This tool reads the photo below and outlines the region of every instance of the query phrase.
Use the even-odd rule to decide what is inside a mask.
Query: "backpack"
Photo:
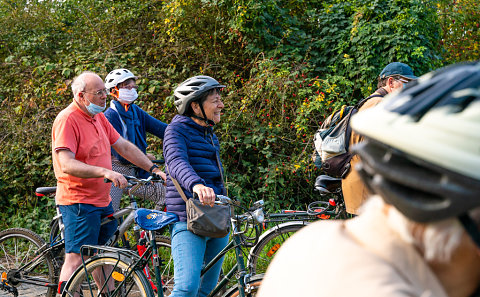
[[[322,124],[315,134],[314,139],[315,152],[313,157],[315,165],[326,174],[333,177],[344,178],[350,170],[350,162],[353,156],[349,151],[349,147],[351,135],[351,128],[349,124],[351,118],[369,98],[384,96],[381,94],[376,93],[362,100],[354,106],[349,106],[343,105],[340,110],[333,112]]]

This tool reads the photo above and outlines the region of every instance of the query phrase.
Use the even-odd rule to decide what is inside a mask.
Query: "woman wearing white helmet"
[[[360,216],[352,220],[315,223],[300,231],[282,246],[269,268],[263,281],[260,296],[413,296],[459,297],[479,296],[480,292],[480,63],[455,65],[423,76],[400,93],[386,98],[380,105],[354,116],[351,123],[353,129],[365,137],[365,141],[354,148],[362,160],[357,168],[363,180],[375,195],[362,207]],[[277,286],[283,282],[294,282],[295,286]],[[296,271],[292,275],[285,271]]]
[[[151,116],[134,103],[138,96],[136,82],[137,78],[132,72],[127,69],[115,69],[108,74],[105,79],[105,86],[109,93],[113,98],[108,109],[105,112],[105,116],[116,130],[125,138],[133,143],[145,153],[148,145],[146,141],[146,132],[150,133],[162,139],[167,125]],[[112,166],[113,170],[124,174],[145,178],[149,176],[149,172],[132,166],[132,164],[122,157],[112,148]],[[153,201],[157,204],[156,208],[162,208],[165,200],[165,188],[160,182],[139,188],[134,195]],[[123,190],[112,186],[111,191],[111,196],[114,209],[118,211]],[[152,154],[146,154],[151,160],[156,159]],[[165,175],[162,171],[161,177],[165,180]],[[150,170],[150,172],[157,166],[155,165]]]

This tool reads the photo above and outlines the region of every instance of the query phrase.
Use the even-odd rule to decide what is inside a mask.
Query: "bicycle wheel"
[[[154,293],[144,273],[139,269],[133,269],[130,260],[123,256],[119,259],[117,254],[111,253],[107,253],[94,256],[83,265],[78,268],[71,277],[66,285],[62,296],[87,296],[94,297],[99,296],[99,290],[94,280],[93,273],[95,273],[105,280],[110,279],[109,285],[105,287],[106,292],[106,296],[112,296],[154,297]]]
[[[261,275],[256,275],[252,277],[248,283],[246,284],[247,288],[246,292],[244,292],[246,297],[252,297],[256,296],[261,285],[264,274],[259,274]],[[224,297],[235,297],[240,295],[239,287],[238,283],[237,285],[228,290],[223,296]]]
[[[307,222],[299,221],[288,222],[277,225],[267,230],[259,239],[258,243],[251,249],[248,257],[247,266],[251,274],[260,274],[265,273],[267,268],[277,251],[285,241],[292,235],[307,224]]]
[[[0,231],[0,272],[4,272],[8,273],[7,283],[12,286],[16,287],[20,296],[28,295],[29,296],[41,296],[54,297],[56,293],[56,272],[51,258],[49,253],[42,253],[46,246],[44,240],[38,235],[32,231],[22,228],[13,228]],[[21,281],[28,281],[28,284]]]

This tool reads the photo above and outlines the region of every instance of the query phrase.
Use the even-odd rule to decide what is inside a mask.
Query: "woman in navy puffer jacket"
[[[175,102],[179,115],[175,116],[165,131],[163,152],[167,168],[167,190],[166,199],[167,211],[176,213],[181,220],[171,225],[172,249],[174,264],[175,285],[171,296],[206,296],[216,285],[222,265],[221,260],[200,279],[200,272],[204,263],[208,263],[213,257],[225,247],[228,242],[228,235],[222,238],[211,238],[197,235],[187,230],[186,213],[186,204],[172,182],[172,177],[177,180],[186,196],[190,199],[196,192],[201,203],[213,206],[216,194],[226,194],[222,179],[221,164],[219,157],[219,141],[212,129],[213,125],[219,122],[221,112],[224,107],[220,94],[220,90],[225,87],[209,76],[194,76],[181,84],[174,90]]]

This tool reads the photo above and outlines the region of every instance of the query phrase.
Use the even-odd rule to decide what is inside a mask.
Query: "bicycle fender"
[[[270,234],[273,233],[277,233],[279,229],[283,228],[283,227],[295,225],[295,226],[299,225],[299,226],[303,227],[309,224],[311,222],[303,221],[290,221],[292,222],[287,222],[276,225],[270,228],[260,236],[257,242],[257,244],[250,249],[247,261],[247,267],[249,267],[252,258],[256,251],[257,247],[261,241]]]

